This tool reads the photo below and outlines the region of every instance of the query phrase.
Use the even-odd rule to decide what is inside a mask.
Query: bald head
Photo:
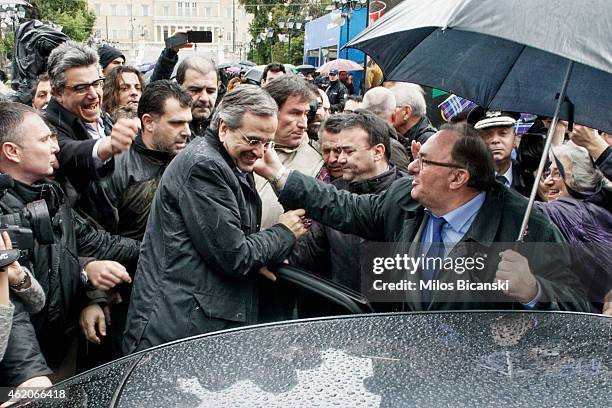
[[[371,89],[365,94],[360,108],[370,111],[390,124],[393,124],[393,117],[396,107],[396,103],[394,95],[389,89],[380,86]]]

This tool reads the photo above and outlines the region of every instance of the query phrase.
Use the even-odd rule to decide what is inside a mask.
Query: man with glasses
[[[54,49],[51,53],[48,62],[48,72],[52,86],[53,96],[46,109],[46,117],[57,130],[60,149],[58,156],[59,163],[58,178],[64,184],[72,202],[75,198],[74,189],[77,195],[84,191],[92,180],[97,180],[111,172],[114,166],[113,156],[128,149],[137,133],[139,125],[137,119],[119,119],[112,129],[105,128],[101,115],[101,110],[104,80],[95,50],[76,42],[69,41]]]
[[[326,92],[329,98],[332,113],[342,112],[344,108],[345,99],[348,94],[348,91],[345,85],[340,81],[338,76],[339,72],[337,69],[330,69],[329,76],[330,84]]]
[[[274,147],[274,136],[278,122],[276,103],[264,90],[255,86],[241,85],[225,95],[214,115],[212,124],[205,136],[194,140],[170,164],[163,175],[152,205],[132,292],[123,344],[124,353],[129,353],[180,338],[255,323],[257,319],[258,293],[256,289],[256,276],[262,267],[280,263],[287,257],[295,242],[305,231],[300,217],[304,214],[303,210],[290,211],[280,216],[276,224],[260,232],[261,214],[261,201],[255,187],[252,171],[256,161]]]
[[[408,257],[414,261],[423,260],[415,269],[401,264],[388,267],[386,278],[398,278],[393,273],[400,273],[401,279],[410,280],[415,286],[406,285],[405,290],[381,290],[378,300],[396,301],[398,296],[406,301],[406,308],[413,310],[538,308],[589,311],[584,292],[571,270],[569,255],[562,250],[543,253],[535,243],[561,243],[562,239],[557,229],[539,212],[532,212],[528,226],[529,232],[523,239],[530,244],[521,247],[523,253],[490,244],[514,242],[517,238],[527,203],[523,197],[495,182],[493,160],[485,144],[472,128],[461,125],[446,125],[422,146],[416,142],[411,145],[415,159],[408,167],[415,180],[403,178],[393,183],[382,196],[356,195],[344,192],[285,168],[271,151],[266,154],[265,161],[256,167],[259,176],[275,180],[280,202],[287,208],[303,207],[313,219],[347,233],[353,233],[370,240],[396,243],[391,256]],[[482,266],[461,270],[452,266],[459,257],[466,262],[481,262]],[[362,271],[374,280],[374,268]],[[447,258],[451,260],[449,267],[440,267],[440,258],[446,263]],[[470,285],[468,289],[458,289],[466,279]]]

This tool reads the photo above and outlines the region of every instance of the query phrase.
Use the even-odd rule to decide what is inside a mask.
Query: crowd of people
[[[43,386],[121,356],[188,336],[257,323],[342,313],[334,305],[314,300],[277,279],[270,267],[285,263],[309,270],[356,291],[363,291],[362,252],[380,243],[397,243],[408,252],[439,256],[439,244],[465,242],[487,243],[516,241],[532,186],[538,184],[538,203],[530,217],[524,241],[535,245],[526,251],[505,250],[498,259],[489,259],[480,278],[484,281],[507,281],[504,303],[458,291],[442,299],[436,291],[421,290],[404,301],[375,304],[377,311],[485,309],[566,310],[612,314],[612,135],[582,126],[559,121],[545,174],[536,181],[536,174],[550,120],[541,117],[525,135],[516,136],[517,113],[476,108],[462,113],[437,130],[428,119],[424,92],[419,85],[389,81],[356,97],[349,73],[333,70],[318,78],[287,73],[282,63],[267,65],[260,84],[248,83],[244,77],[224,78],[211,59],[195,54],[178,61],[179,49],[164,49],[148,83],[117,49],[104,44],[99,50],[69,40],[51,51],[46,71],[33,85],[30,107],[6,98],[0,104],[0,154],[2,226],[0,288],[0,383],[13,386]],[[458,277],[452,272],[422,268],[420,278],[451,281]],[[30,240],[10,226],[25,218]],[[559,244],[543,257],[536,243]]]

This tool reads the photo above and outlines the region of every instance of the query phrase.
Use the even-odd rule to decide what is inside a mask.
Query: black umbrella
[[[37,20],[30,20],[20,25],[16,33],[12,64],[12,88],[18,92],[21,103],[28,103],[30,96],[30,91],[36,80],[37,76],[43,73],[47,70],[47,63],[48,57],[52,50],[70,38],[67,35],[57,30],[48,24],[44,24]]]
[[[518,0],[502,2],[494,0],[431,0],[427,2],[407,0],[397,6],[347,45],[367,53],[381,66],[387,79],[413,82],[445,90],[473,101],[484,107],[530,113],[553,117],[543,155],[535,180],[540,178],[547,159],[552,133],[559,118],[571,120],[612,133],[612,116],[609,111],[612,104],[612,32],[611,28],[612,10],[608,0],[584,0],[578,3],[571,0]],[[519,238],[522,239],[537,191],[535,182]]]

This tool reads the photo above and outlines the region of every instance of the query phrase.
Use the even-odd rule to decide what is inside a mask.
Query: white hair
[[[426,103],[424,95],[425,93],[422,87],[416,84],[403,82],[395,82],[389,89],[395,97],[397,107],[407,106],[411,107],[415,116],[422,117],[426,116]]]
[[[603,177],[601,171],[594,167],[590,155],[586,149],[577,145],[570,141],[564,144],[552,147],[549,160],[554,161],[554,157],[560,160],[563,158],[572,163],[572,167],[571,172],[573,176],[570,183],[567,184],[572,188],[579,191],[595,191],[601,184]]]
[[[396,106],[396,101],[394,95],[390,90],[379,86],[380,87],[375,87],[367,91],[364,96],[362,101],[361,108],[369,111],[377,115],[388,115],[394,113]]]

